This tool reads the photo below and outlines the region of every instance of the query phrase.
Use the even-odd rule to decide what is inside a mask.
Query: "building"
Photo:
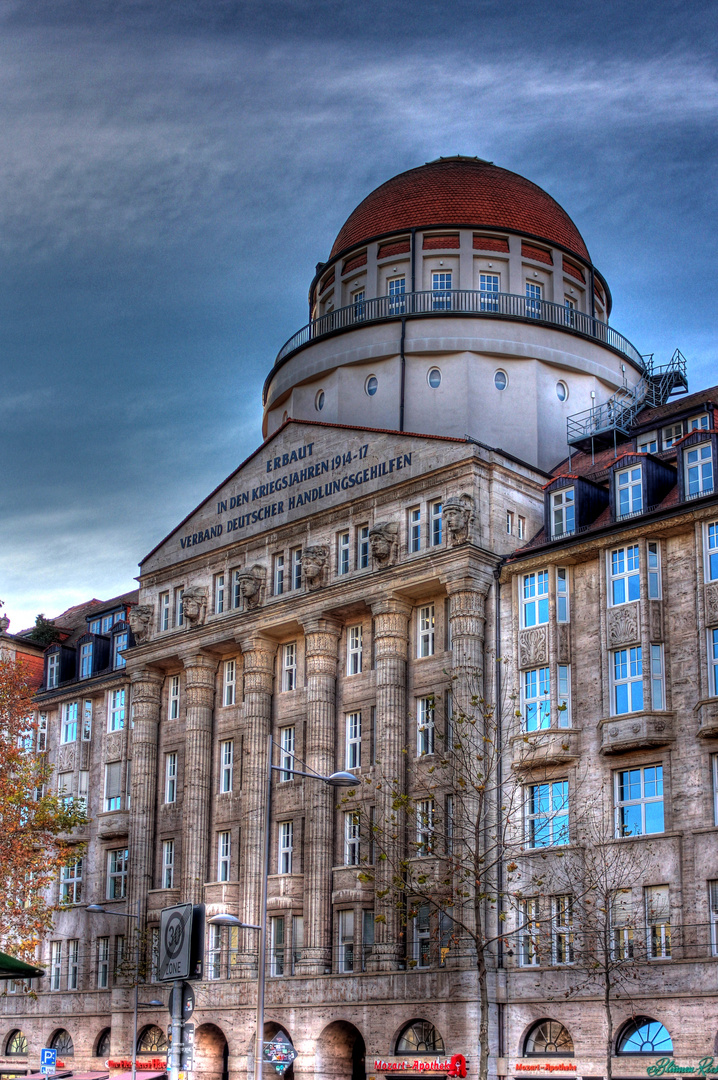
[[[626,823],[644,825],[650,769],[652,860],[650,879],[635,882],[620,925],[637,942],[648,934],[639,1015],[652,1018],[650,1054],[629,1055],[643,1026],[627,1032],[633,1009],[617,1001],[615,1076],[638,1077],[670,1048],[681,1067],[712,1054],[718,1021],[715,991],[715,759],[718,635],[717,552],[715,391],[670,400],[687,385],[681,356],[656,369],[608,323],[611,293],[566,211],[529,181],[477,159],[449,158],[404,173],[378,188],[350,215],[310,287],[310,322],[283,346],[264,386],[264,443],[142,560],[137,603],[112,633],[129,635],[122,646],[91,630],[76,639],[78,668],[62,668],[63,645],[47,652],[45,686],[38,698],[61,775],[85,768],[81,736],[61,746],[64,708],[97,694],[99,712],[86,753],[97,771],[89,783],[91,826],[81,896],[59,914],[36,1003],[16,994],[4,1004],[3,1050],[22,1032],[29,1053],[0,1061],[0,1072],[29,1070],[60,1030],[81,1069],[130,1056],[131,994],[121,962],[127,932],[117,919],[85,913],[86,902],[143,913],[150,969],[161,909],[182,899],[257,924],[261,914],[261,827],[269,734],[277,747],[268,891],[270,939],[265,1034],[284,1033],[298,1051],[292,1074],[358,1080],[427,1058],[463,1054],[477,1075],[477,972],[466,951],[446,946],[431,913],[402,922],[398,910],[378,906],[388,872],[374,852],[367,824],[382,819],[387,796],[364,782],[384,772],[412,780],[434,757],[433,730],[480,672],[486,697],[494,695],[494,657],[505,658],[505,681],[521,695],[522,732],[505,723],[505,776],[518,777],[526,796],[523,863],[562,855],[578,819],[576,776],[586,774],[585,803],[609,788],[623,849],[637,851],[644,837],[626,836]],[[598,1078],[605,1032],[597,998],[571,987],[579,932],[561,895],[544,890],[507,912],[506,939],[493,950],[489,975],[491,1076],[558,1070]],[[197,985],[195,1072],[218,1079],[245,1075],[253,1047],[257,952],[255,932],[208,925],[204,979]],[[356,770],[357,791],[341,806],[330,787],[290,775],[293,753],[312,771]],[[167,1011],[143,1009],[141,1050],[162,1053]],[[112,732],[107,695],[129,688],[132,723]],[[533,790],[551,784],[550,812],[537,826]],[[85,644],[105,666],[80,681]],[[357,877],[362,862],[375,862],[375,885]],[[625,799],[634,773],[643,794]],[[74,975],[75,945],[86,958]]]

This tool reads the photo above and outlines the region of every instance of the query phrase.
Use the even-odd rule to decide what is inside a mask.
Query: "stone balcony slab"
[[[698,735],[702,738],[718,738],[718,697],[700,700],[696,705],[694,709],[698,717]]]
[[[530,769],[542,766],[561,765],[575,760],[579,755],[579,730],[572,728],[548,728],[537,731],[523,733],[512,738],[512,768],[517,771]]]
[[[674,727],[675,714],[671,712],[650,712],[629,713],[621,716],[607,718],[598,722],[601,738],[600,753],[606,755],[668,745],[675,740]]]
[[[97,818],[97,825],[98,835],[100,839],[118,839],[127,836],[129,831],[129,813],[126,809],[99,814]]]

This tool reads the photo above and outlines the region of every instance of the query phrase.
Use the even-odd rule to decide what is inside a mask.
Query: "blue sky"
[[[0,350],[3,376],[0,403],[0,495],[4,541],[0,554],[0,594],[15,630],[93,596],[105,598],[132,587],[138,561],[261,441],[261,384],[284,340],[305,323],[307,288],[317,262],[325,259],[346,216],[369,191],[392,175],[442,155],[477,155],[527,176],[550,192],[573,217],[614,292],[613,324],[644,352],[666,360],[678,346],[688,358],[691,390],[718,382],[714,260],[718,245],[718,85],[715,5],[706,3],[611,3],[438,2],[350,3],[339,0],[207,0],[145,3],[140,0],[4,0],[0,8]]]

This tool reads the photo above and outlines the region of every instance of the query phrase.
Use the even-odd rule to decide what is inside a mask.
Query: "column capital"
[[[277,649],[277,643],[258,635],[239,638],[239,643],[242,654],[245,694],[253,692],[271,694],[273,688],[274,666]]]
[[[161,671],[148,667],[141,667],[133,670],[129,673],[133,699],[135,700],[146,699],[151,701],[158,700],[165,677]]]
[[[450,597],[463,593],[476,593],[485,599],[493,582],[493,578],[488,571],[478,571],[466,569],[461,570],[442,576],[441,580],[446,589],[447,593]]]
[[[408,620],[413,609],[413,605],[408,601],[400,597],[390,595],[373,601],[370,604],[372,613],[375,618],[385,615],[394,616],[402,616]]]

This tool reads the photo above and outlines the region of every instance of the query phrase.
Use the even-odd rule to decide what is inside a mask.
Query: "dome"
[[[381,235],[408,230],[413,227],[460,226],[508,230],[547,241],[590,261],[587,248],[575,224],[558,203],[542,189],[522,176],[477,158],[457,156],[439,159],[397,175],[374,190],[352,212],[340,231],[333,246],[330,258],[342,251]]]

